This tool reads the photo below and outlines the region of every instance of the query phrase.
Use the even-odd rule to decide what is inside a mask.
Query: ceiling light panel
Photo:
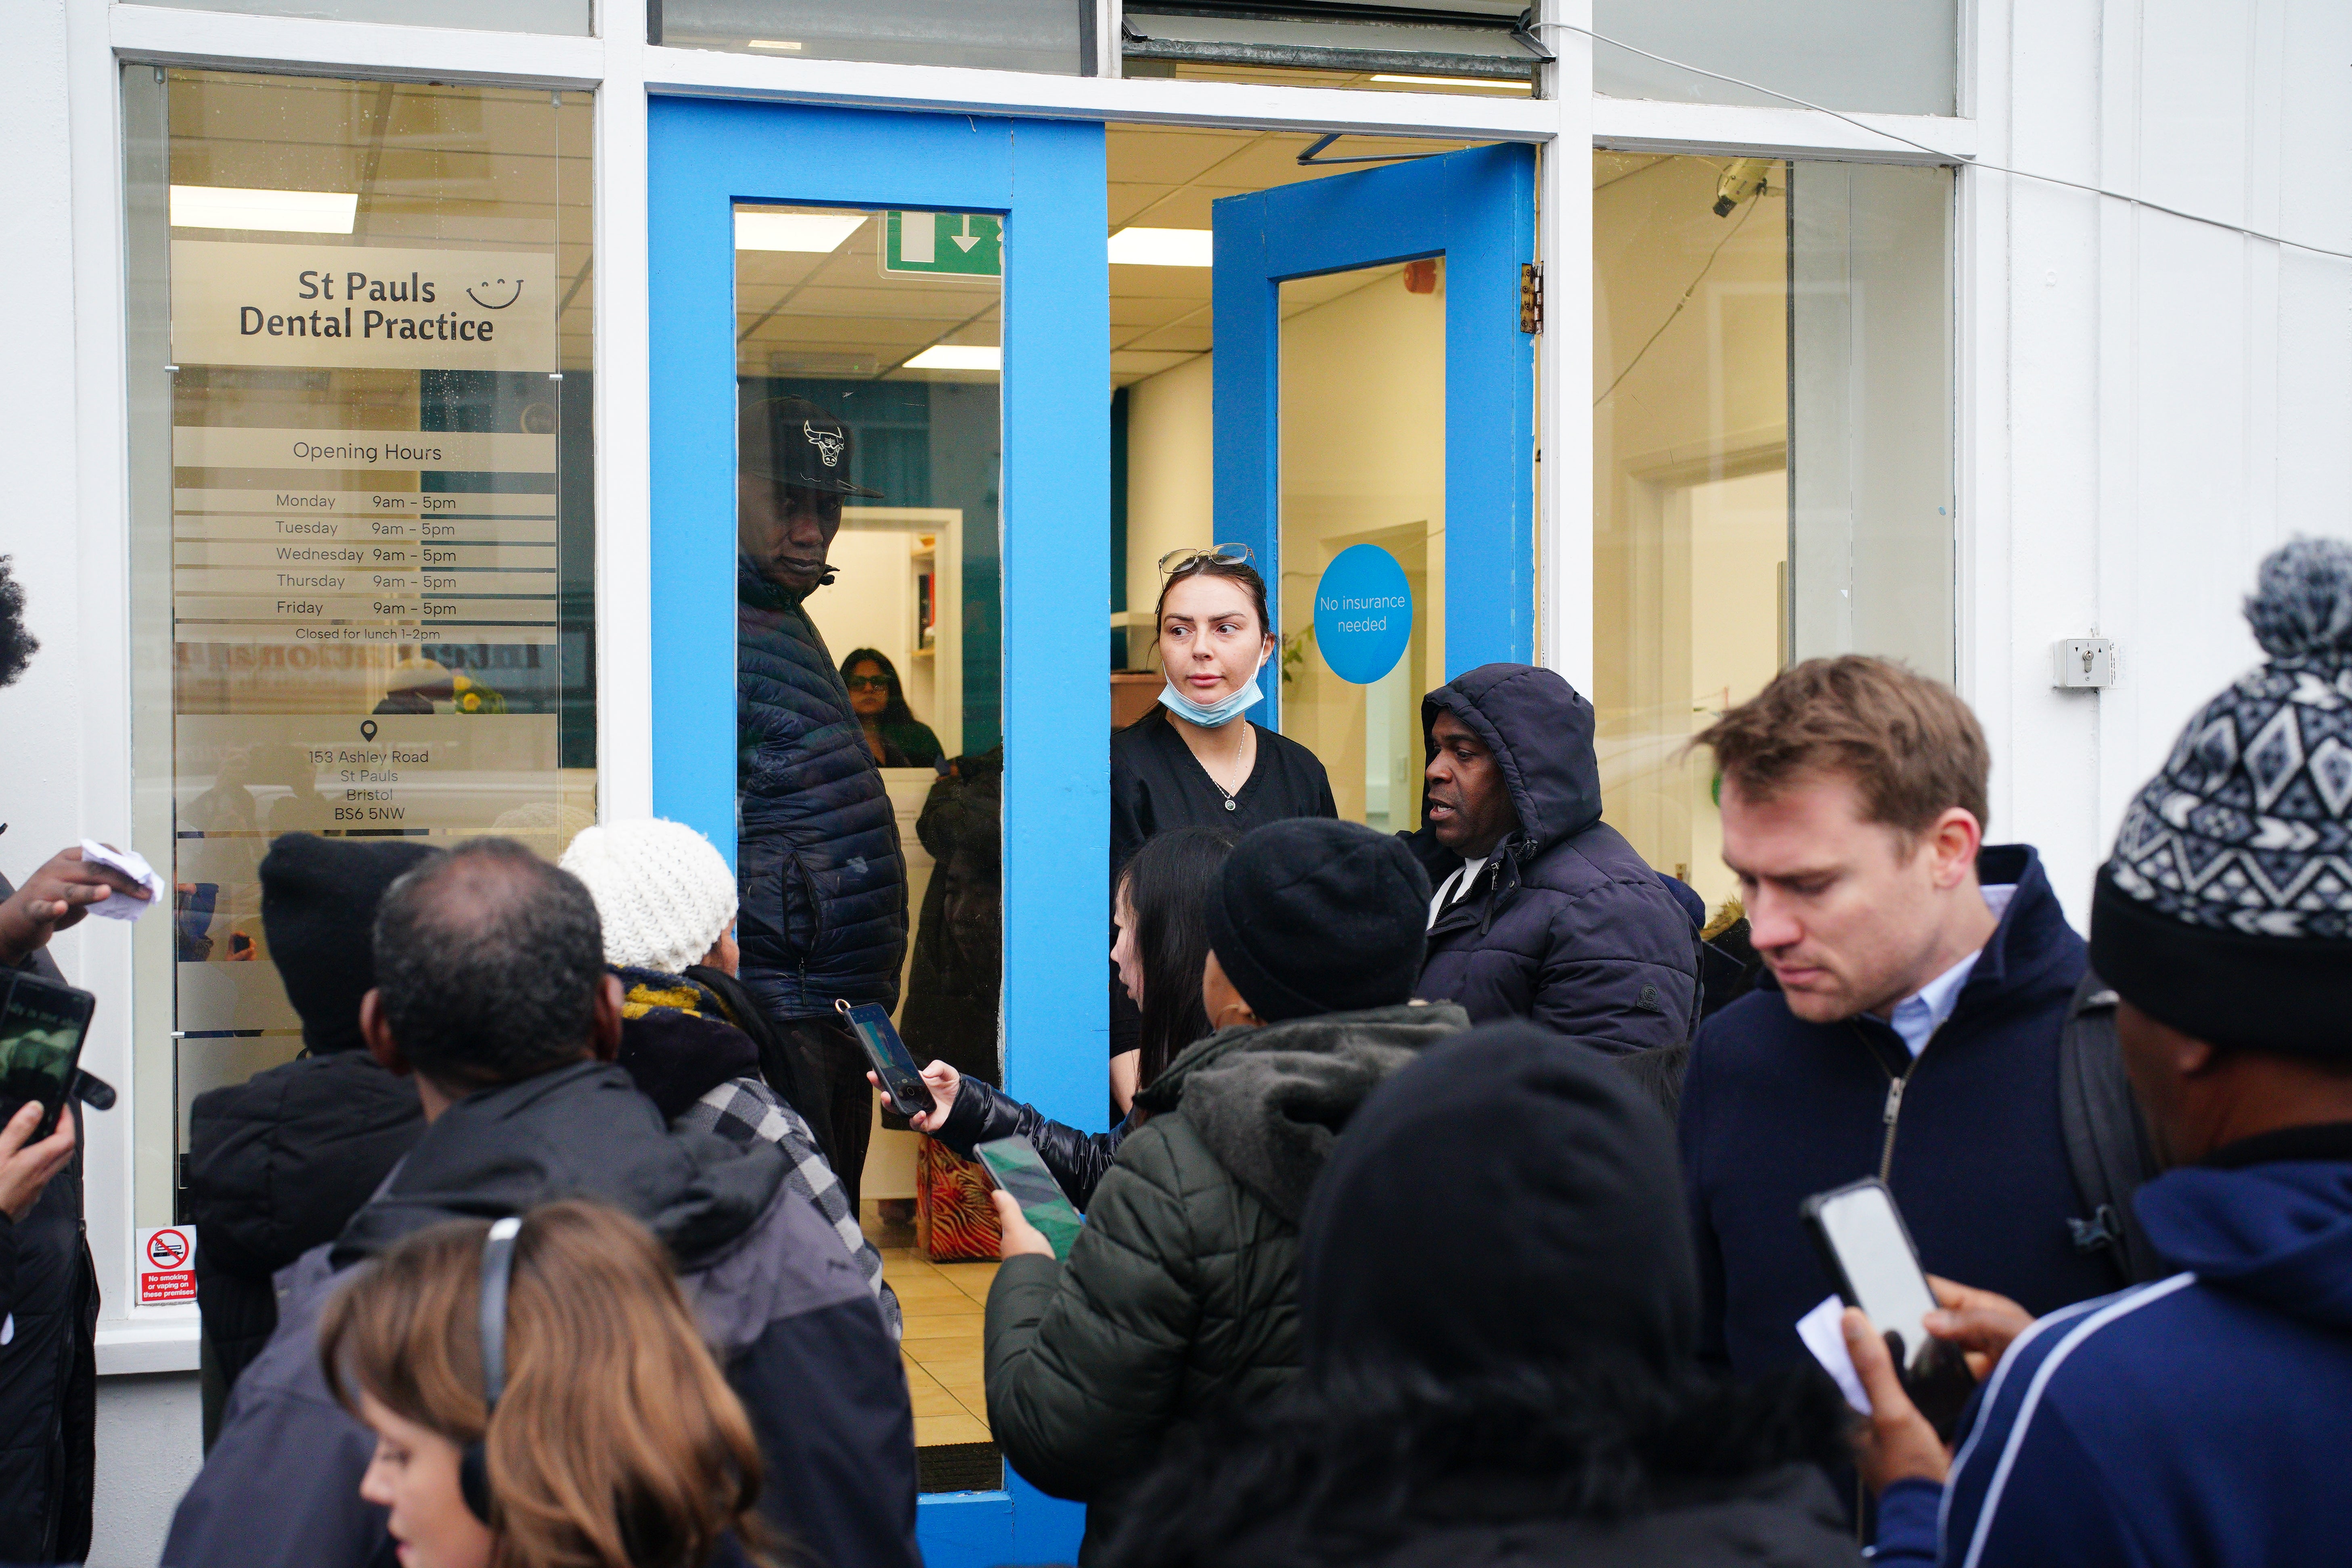
[[[824,254],[835,250],[868,221],[865,215],[842,216],[831,214],[768,212],[738,210],[735,214],[735,248],[739,251],[793,252]]]
[[[260,231],[349,235],[353,232],[358,195],[351,193],[203,186],[173,184],[168,195],[172,226]]]
[[[1206,229],[1166,228],[1129,226],[1108,237],[1108,260],[1114,264],[1148,266],[1207,268],[1213,265],[1213,231]]]
[[[921,370],[973,371],[1002,372],[1002,348],[995,346],[982,346],[935,344],[906,362],[905,368]]]

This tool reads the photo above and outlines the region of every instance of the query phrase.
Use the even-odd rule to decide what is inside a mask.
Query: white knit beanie
[[[558,863],[587,886],[602,919],[606,962],[616,966],[644,968],[675,974],[701,961],[732,923],[738,909],[734,878],[720,854],[701,834],[681,823],[660,819],[640,819],[590,826],[576,834]]]

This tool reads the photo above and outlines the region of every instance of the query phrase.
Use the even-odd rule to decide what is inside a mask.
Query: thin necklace
[[[1193,760],[1223,799],[1223,809],[1229,813],[1237,811],[1237,802],[1234,793],[1226,790],[1198,752],[1193,752]],[[1244,745],[1254,742],[1254,737],[1245,729],[1243,732],[1243,745],[1237,745],[1234,749],[1236,762]],[[1244,788],[1247,781],[1244,775]],[[1192,750],[1188,742],[1188,752]]]

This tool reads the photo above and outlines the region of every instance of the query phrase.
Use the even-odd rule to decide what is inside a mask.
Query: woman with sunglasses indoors
[[[1166,681],[1157,708],[1111,738],[1111,858],[1114,870],[1128,864],[1145,842],[1177,826],[1213,826],[1237,836],[1271,822],[1299,817],[1337,818],[1336,805],[1325,768],[1308,749],[1244,718],[1263,699],[1260,675],[1275,650],[1265,583],[1240,546],[1218,546],[1214,550],[1176,552],[1162,560],[1163,584],[1155,612],[1156,647]],[[1135,1091],[1139,1064],[1141,1016],[1115,982],[1111,986],[1111,1044],[1113,1096],[1123,1111]]]
[[[854,650],[842,661],[840,671],[868,749],[879,767],[937,767],[944,750],[933,731],[916,718],[907,701],[898,672],[890,660],[877,649],[863,647]]]

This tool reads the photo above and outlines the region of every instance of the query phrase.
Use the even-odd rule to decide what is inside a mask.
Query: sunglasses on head
[[[1255,553],[1245,543],[1229,542],[1204,547],[1183,547],[1166,552],[1158,561],[1158,570],[1164,578],[1204,561],[1222,560],[1239,564],[1252,564]]]

